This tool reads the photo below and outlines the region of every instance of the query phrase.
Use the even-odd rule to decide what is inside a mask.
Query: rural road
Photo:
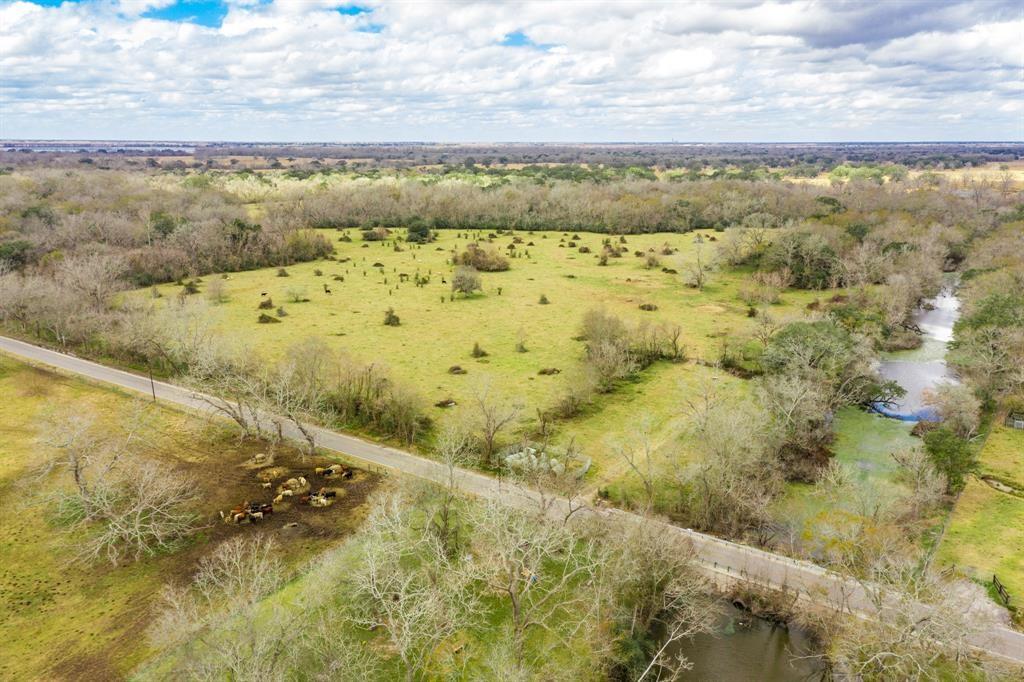
[[[664,523],[664,532],[676,534],[690,543],[703,569],[718,582],[741,580],[789,593],[814,602],[832,605],[843,604],[852,612],[865,615],[875,612],[863,586],[813,564],[766,552]],[[217,413],[192,390],[131,373],[6,337],[0,336],[0,350],[28,361],[47,365],[66,372],[147,395],[154,393],[157,399],[205,413]],[[315,426],[309,426],[319,446],[378,467],[444,484],[451,477],[448,468],[439,463],[401,450]],[[484,498],[499,499],[516,504],[538,504],[538,494],[520,486],[472,471],[457,469],[454,474],[456,485],[465,492]],[[1015,663],[1024,664],[1024,634],[996,624],[974,637],[971,643],[978,649]],[[586,513],[610,516],[630,514],[619,510],[587,509]],[[284,431],[286,436],[298,439],[301,434],[293,427]],[[568,502],[560,501],[563,509]],[[0,395],[0,406],[5,398]]]

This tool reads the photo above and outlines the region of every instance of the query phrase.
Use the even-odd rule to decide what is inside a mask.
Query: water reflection
[[[817,652],[813,642],[807,633],[797,628],[780,626],[755,617],[729,604],[721,617],[716,634],[701,635],[681,642],[675,651],[684,655],[693,663],[693,668],[683,675],[683,679],[734,681],[794,682],[826,679],[824,669],[819,660],[811,656]]]
[[[922,332],[924,337],[922,346],[918,349],[889,354],[880,364],[879,372],[883,378],[893,380],[907,391],[904,397],[890,405],[875,405],[876,410],[887,416],[907,421],[936,420],[936,414],[923,403],[924,392],[943,383],[955,383],[957,378],[944,359],[946,345],[953,339],[953,327],[959,316],[959,300],[953,287],[949,286],[936,297],[925,302],[912,316],[912,321]]]

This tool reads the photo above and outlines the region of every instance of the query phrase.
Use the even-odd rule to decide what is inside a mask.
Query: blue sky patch
[[[336,9],[337,12],[343,15],[350,16],[355,16],[369,13],[373,11],[371,8],[365,7],[358,5],[346,5]]]
[[[56,7],[66,2],[73,4],[80,2],[82,0],[27,0],[29,3],[45,7]]]
[[[192,23],[213,28],[219,28],[228,11],[227,6],[218,0],[177,0],[179,1],[165,8],[149,10],[141,15],[146,18],[188,23]]]
[[[544,50],[550,49],[551,45],[540,44],[536,43],[520,30],[506,34],[500,45],[512,47],[527,47]]]
[[[370,23],[360,27],[355,30],[359,32],[370,33],[381,33],[385,27],[383,24],[374,23]]]

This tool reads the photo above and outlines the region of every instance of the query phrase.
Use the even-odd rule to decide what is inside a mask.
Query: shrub
[[[657,305],[649,303],[645,303],[638,306],[640,310],[651,312],[659,309]]]
[[[267,314],[261,313],[258,319],[258,323],[264,324],[273,323],[279,323],[282,321],[277,318]]]
[[[582,254],[587,254],[591,253],[591,249],[588,246],[584,245],[579,247],[578,252]]]
[[[466,250],[456,258],[457,264],[474,267],[477,271],[488,272],[492,272],[505,271],[509,269],[509,260],[500,254],[494,248],[484,248],[475,243],[467,245]]]
[[[315,269],[313,274],[318,277],[323,276],[323,274],[322,270],[318,269]]]
[[[259,303],[258,308],[260,310],[266,310],[273,309],[274,305],[271,298],[268,297]]]
[[[384,324],[386,326],[393,326],[395,327],[400,326],[400,318],[395,312],[393,308],[389,308],[385,313]]]
[[[276,313],[278,317],[284,317],[288,315],[287,311],[282,307],[278,307]]]
[[[276,276],[279,277],[287,277],[290,275],[289,274],[285,268],[282,267],[277,270]]]
[[[542,305],[548,305],[550,302],[548,298],[547,298],[545,294],[542,294],[539,299],[539,304]]]
[[[471,352],[472,357],[476,358],[480,358],[488,356],[488,353],[480,346],[478,342],[475,342],[473,348]]]
[[[467,370],[458,365],[453,365],[448,369],[448,373],[454,375],[463,375],[467,373]]]
[[[482,284],[481,279],[476,269],[470,266],[458,266],[452,278],[451,286],[452,292],[468,295],[478,290],[482,290]]]
[[[648,269],[652,269],[657,268],[661,265],[660,259],[656,255],[652,253],[648,253],[645,258],[644,267]]]
[[[370,229],[362,230],[362,238],[364,242],[381,241],[387,239],[391,232],[388,229],[381,227]]]
[[[310,299],[306,296],[307,292],[306,288],[302,287],[290,287],[287,291],[287,298],[293,303],[299,303],[308,302]]]

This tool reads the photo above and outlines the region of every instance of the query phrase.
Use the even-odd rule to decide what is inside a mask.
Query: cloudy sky
[[[1024,140],[1024,15],[1020,1],[894,0],[875,2],[792,0],[712,2],[399,2],[315,0],[0,0],[0,138],[20,138],[331,141],[619,141]]]

